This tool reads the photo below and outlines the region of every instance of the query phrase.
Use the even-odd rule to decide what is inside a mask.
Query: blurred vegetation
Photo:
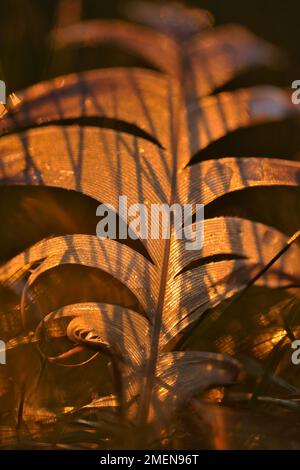
[[[69,57],[65,54],[63,58],[54,57],[49,33],[54,25],[59,21],[68,21],[69,15],[63,17],[59,13],[62,2],[58,0],[11,0],[1,3],[0,28],[0,78],[6,81],[9,92],[22,89],[32,84],[56,75],[68,72]],[[191,0],[184,2],[189,5],[209,9],[215,17],[217,24],[236,22],[246,25],[254,32],[268,40],[277,44],[288,52],[292,66],[288,73],[281,77],[281,84],[289,87],[291,80],[299,78],[300,60],[299,19],[300,5],[298,0],[288,0],[284,2],[277,0],[253,0],[245,2],[238,0],[227,0],[223,2],[216,0],[204,1]],[[95,0],[81,0],[81,19],[100,18],[123,18],[128,0],[101,1]],[[82,69],[89,64],[93,64],[93,68],[113,65],[116,60],[122,58],[122,65],[134,65],[132,57],[120,56],[119,51],[103,50],[101,54],[91,51],[87,55],[82,53],[83,62],[77,61]]]

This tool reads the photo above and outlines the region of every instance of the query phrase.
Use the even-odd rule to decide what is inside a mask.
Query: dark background
[[[0,78],[5,80],[9,91],[15,91],[44,79],[72,71],[74,67],[68,67],[68,60],[56,57],[49,39],[49,32],[57,22],[57,15],[58,7],[62,0],[7,0],[1,2],[0,19]],[[289,87],[289,80],[300,78],[300,0],[226,0],[190,1],[184,2],[189,5],[203,7],[210,10],[214,14],[217,24],[236,22],[246,25],[253,31],[272,42],[279,45],[287,51],[292,65],[289,74],[284,77],[281,84]],[[122,17],[127,4],[127,0],[82,0],[82,18],[89,18]],[[98,63],[95,62],[95,57],[90,57],[94,67],[113,65],[106,59],[113,54],[98,54]],[[83,65],[88,68],[89,63],[84,61]]]

